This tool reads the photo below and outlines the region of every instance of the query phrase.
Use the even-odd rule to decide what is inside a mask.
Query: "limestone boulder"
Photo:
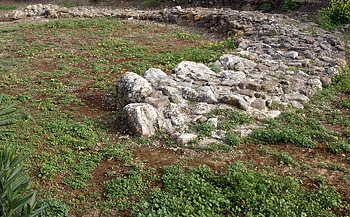
[[[127,72],[126,74],[121,77],[120,78],[116,83],[117,103],[118,108],[122,108],[128,104],[131,103],[138,103],[143,102],[145,98],[149,96],[154,90],[151,84],[144,78],[135,73],[131,72]]]
[[[162,81],[168,80],[170,79],[167,74],[160,69],[154,68],[149,68],[145,73],[144,78],[155,87],[159,85]]]
[[[250,107],[249,106],[248,102],[241,97],[242,96],[236,95],[222,95],[218,100],[219,102],[234,106],[242,110],[246,110]]]
[[[8,15],[9,18],[14,18],[12,19],[17,20],[25,18],[27,15],[25,12],[19,10],[15,10],[10,13]]]
[[[136,135],[144,137],[149,137],[155,134],[159,130],[163,128],[164,124],[164,118],[162,114],[155,108],[149,104],[145,103],[131,103],[123,108],[123,113],[126,119],[128,125],[132,132]]]
[[[175,77],[183,81],[195,81],[193,80],[200,81],[210,81],[210,77],[217,76],[215,72],[213,71],[208,67],[202,63],[198,63],[189,61],[182,61],[181,63],[176,66],[173,70]]]
[[[219,60],[214,63],[214,65],[218,68],[222,70],[226,70],[245,71],[249,71],[254,69],[257,65],[256,63],[248,59],[242,57],[229,54],[228,54],[220,57]]]
[[[188,133],[187,134],[183,134],[177,137],[177,143],[182,144],[186,144],[196,139],[197,139],[198,136],[196,134]]]

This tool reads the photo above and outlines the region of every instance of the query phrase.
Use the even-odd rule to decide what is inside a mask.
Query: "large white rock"
[[[127,72],[126,74],[119,78],[120,79],[116,82],[117,104],[119,108],[121,108],[130,103],[136,103],[143,102],[145,98],[149,96],[154,90],[152,86],[147,80],[135,73],[131,72]]]
[[[176,66],[173,70],[174,74],[175,72],[175,77],[180,79],[183,81],[189,81],[193,80],[202,81],[208,81],[212,80],[209,78],[214,77],[218,75],[208,67],[202,63],[198,63],[189,61],[182,61],[181,63]]]
[[[9,14],[8,15],[9,18],[12,18],[16,20],[26,18],[27,16],[28,15],[24,12],[19,10],[15,10],[13,11]]]
[[[145,73],[144,78],[149,82],[155,87],[157,87],[161,81],[167,80],[170,79],[167,74],[160,69],[154,68],[149,68]],[[173,82],[175,82],[174,80]]]
[[[222,70],[229,70],[244,71],[248,71],[254,69],[257,65],[256,63],[248,59],[233,55],[229,54],[228,54],[220,57],[219,60],[214,63],[215,64],[213,65]]]
[[[177,137],[179,138],[175,139],[177,140],[177,143],[182,144],[186,144],[196,139],[197,139],[198,136],[196,134],[186,133],[188,134],[183,134]]]
[[[311,100],[308,97],[302,94],[298,93],[293,93],[295,94],[286,94],[286,98],[290,101],[296,101],[300,103],[307,103]]]
[[[127,121],[127,124],[134,134],[145,137],[149,137],[153,135],[159,130],[163,128],[164,122],[164,118],[162,114],[156,109],[152,106],[150,104],[144,103],[131,103],[124,107],[123,111]]]

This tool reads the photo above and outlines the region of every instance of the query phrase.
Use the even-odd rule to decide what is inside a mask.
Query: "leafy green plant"
[[[194,128],[196,132],[197,132],[199,136],[204,137],[209,137],[211,136],[214,129],[214,126],[211,125],[207,123],[201,123],[197,125]]]
[[[287,153],[284,152],[280,154],[278,158],[279,158],[279,162],[283,164],[292,165],[295,163],[294,159]]]
[[[298,8],[298,6],[299,6],[297,1],[293,0],[283,0],[282,3],[282,5],[281,10],[285,12],[289,12]]]
[[[124,210],[129,209],[135,203],[141,201],[144,195],[149,188],[152,181],[156,178],[154,174],[154,170],[150,168],[151,169],[142,169],[139,163],[131,166],[130,170],[127,170],[124,176],[122,176],[113,172],[108,172],[107,176],[111,177],[111,179],[104,182],[103,185],[106,191],[105,195],[109,203],[112,204],[114,203],[111,201],[116,201],[120,204],[115,204],[119,210]]]
[[[263,12],[268,12],[272,10],[272,4],[271,0],[262,0],[262,4],[261,9]]]
[[[350,90],[350,71],[349,67],[344,67],[342,70],[342,72],[336,75],[332,80],[332,88],[336,89],[337,90],[342,92],[346,92]]]
[[[192,33],[181,32],[177,32],[176,35],[176,37],[186,39],[197,39],[201,38],[201,35],[200,34]]]
[[[220,122],[219,128],[224,130],[228,130],[233,129],[240,124],[251,123],[253,119],[248,114],[241,112],[232,110],[228,110],[216,109],[208,115],[210,116],[208,117],[214,117],[218,116],[218,118]]]
[[[316,184],[320,184],[324,185],[326,182],[326,178],[323,176],[316,176],[314,179],[314,180]]]
[[[83,5],[76,2],[68,1],[64,1],[59,4],[59,5],[63,7],[70,8],[79,6]]]
[[[46,207],[41,216],[48,217],[67,217],[69,213],[70,208],[68,206],[64,201],[54,198],[49,198],[51,199],[44,199],[41,203],[41,205]]]
[[[228,145],[223,143],[215,142],[213,143],[208,144],[202,148],[202,150],[207,151],[216,151],[221,150],[227,152],[231,151],[232,150],[231,146]]]
[[[340,26],[345,24],[349,24],[350,22],[350,0],[331,0],[328,7],[325,8],[320,10],[319,13],[318,21],[323,27],[328,28],[332,28]]]
[[[350,107],[350,99],[344,99],[339,102],[339,107],[341,108],[345,108],[349,109]]]
[[[0,149],[0,209],[0,215],[4,217],[27,216],[38,216],[42,211],[45,208],[43,207],[36,209],[37,204],[35,200],[36,198],[36,192],[30,192],[30,178],[27,173],[24,172],[23,166],[24,160],[29,156],[16,156],[16,147],[8,146],[1,146]]]
[[[18,7],[16,5],[4,6],[6,5],[0,4],[0,10],[14,10]]]
[[[9,146],[8,144],[0,146],[0,215],[5,217],[26,216],[38,216],[42,211],[45,208],[43,207],[36,209],[36,192],[30,192],[30,178],[28,174],[24,172],[23,166],[25,159],[29,156],[16,156],[16,146]],[[15,111],[14,110],[15,103],[4,106],[0,108],[0,127],[6,126],[12,124],[12,119],[8,116]],[[0,95],[0,104],[2,103],[4,95]]]
[[[176,165],[164,168],[164,174],[162,178],[162,188],[157,188],[148,196],[148,200],[142,204],[133,207],[133,213],[138,213],[138,216],[151,216],[155,215],[168,216],[188,216],[192,215],[197,216],[299,216],[303,215],[312,216],[335,216],[333,210],[341,204],[340,194],[332,188],[323,185],[318,187],[311,191],[308,191],[301,186],[300,181],[289,177],[281,177],[268,173],[261,173],[245,167],[240,163],[229,165],[228,171],[217,175],[208,167],[204,165],[184,171]]]
[[[330,151],[334,153],[341,153],[346,152],[344,153],[350,152],[350,144],[342,140],[338,140],[329,144]]]
[[[227,133],[226,138],[226,143],[227,143],[232,146],[237,146],[239,145],[241,141],[239,137],[238,138],[235,134],[229,133]]]
[[[297,145],[303,147],[312,148],[314,147],[316,143],[312,140],[310,136],[306,134],[305,133],[304,131],[296,129],[292,129],[288,128],[290,129],[260,129],[254,130],[251,134],[250,133],[246,139],[247,141],[255,143],[270,144],[268,143],[275,144],[284,144],[289,143]]]
[[[10,115],[15,111],[14,108],[14,107],[16,104],[17,103],[12,103],[9,105],[2,105],[2,104],[4,100],[4,96],[2,93],[0,96],[0,127],[11,125],[13,122],[12,123],[12,118],[8,116]]]
[[[162,178],[163,189],[157,188],[148,197],[149,200],[139,206],[134,207],[134,213],[140,213],[139,216],[192,216],[217,216],[221,213],[226,213],[230,208],[230,201],[225,198],[223,191],[212,182],[210,181],[214,175],[213,171],[208,167],[204,165],[197,168],[191,168],[185,174],[183,171],[178,165],[164,167],[164,174]]]

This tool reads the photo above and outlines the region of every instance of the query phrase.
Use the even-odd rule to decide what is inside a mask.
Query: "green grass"
[[[302,215],[321,216],[336,216],[331,212],[341,204],[340,195],[334,189],[324,186],[320,186],[311,191],[307,191],[300,185],[300,181],[289,177],[279,177],[269,173],[260,173],[245,167],[240,164],[229,165],[228,171],[217,175],[207,166],[201,166],[197,168],[192,168],[185,172],[176,165],[164,168],[164,174],[162,178],[162,188],[157,188],[147,197],[148,199],[142,204],[134,207],[134,213],[140,216],[148,216],[159,215],[163,216],[177,214],[183,216],[225,216],[229,215],[238,216],[244,215],[255,216],[298,216]]]
[[[328,87],[320,91],[311,99],[312,101],[305,109],[301,110],[296,109],[291,111],[285,112],[278,118],[274,120],[268,119],[264,121],[265,128],[256,130],[247,137],[247,141],[255,143],[268,144],[285,144],[287,143],[302,147],[312,148],[321,145],[329,148],[331,152],[348,152],[349,141],[347,137],[342,135],[346,134],[346,129],[349,125],[349,120],[347,116],[348,112],[345,110],[347,109],[343,102],[348,102],[347,93],[350,89],[350,85],[348,84],[349,76],[348,69],[345,67],[344,72],[334,78],[332,84]]]
[[[142,75],[149,67],[157,67],[168,73],[183,60],[201,62],[209,65],[224,53],[231,52],[237,47],[236,37],[229,37],[220,41],[209,41],[198,33],[190,33],[180,28],[159,25],[155,34],[154,27],[142,22],[129,22],[116,19],[98,18],[93,19],[72,19],[52,20],[44,24],[20,24],[16,26],[4,23],[0,32],[0,40],[6,42],[0,49],[3,57],[0,61],[0,92],[4,94],[2,98],[3,103],[17,102],[16,115],[12,114],[14,125],[6,132],[1,132],[1,143],[10,146],[17,146],[19,152],[30,155],[24,168],[33,177],[32,188],[38,192],[40,203],[48,205],[44,216],[77,216],[100,213],[107,216],[128,215],[163,215],[186,216],[190,214],[198,216],[256,216],[260,215],[281,216],[296,216],[305,215],[332,216],[347,213],[346,200],[326,183],[346,184],[346,174],[350,171],[349,156],[349,101],[350,79],[348,69],[333,79],[333,83],[313,97],[304,110],[288,110],[277,119],[266,119],[261,122],[263,127],[255,130],[246,138],[239,137],[236,131],[241,125],[248,125],[259,121],[242,112],[225,110],[214,110],[207,118],[218,118],[218,129],[207,123],[196,124],[189,129],[197,133],[200,138],[211,136],[214,130],[227,131],[226,138],[197,149],[199,140],[180,148],[176,147],[174,139],[162,132],[150,139],[136,138],[125,132],[119,113],[115,111],[115,81],[127,71],[133,71]],[[338,172],[342,175],[335,178],[325,175],[322,185],[315,178],[319,169]],[[317,185],[312,190],[302,185],[299,178],[307,179],[302,172],[307,171],[316,175],[310,175],[311,183]],[[234,164],[248,159],[253,167]],[[312,153],[303,158],[298,155],[306,152]],[[319,164],[330,158],[335,162]],[[266,167],[275,174],[265,172]],[[336,178],[345,180],[341,183]]]
[[[17,9],[17,6],[15,5],[5,6],[7,5],[0,4],[0,10],[13,10]]]
[[[226,110],[216,109],[210,114],[209,113],[209,117],[219,117],[219,120],[221,123],[218,129],[227,130],[233,129],[239,125],[252,123],[253,122],[253,118],[247,114],[239,111]]]
[[[79,6],[83,6],[83,4],[73,1],[64,1],[58,4],[58,5],[62,7],[70,8]]]

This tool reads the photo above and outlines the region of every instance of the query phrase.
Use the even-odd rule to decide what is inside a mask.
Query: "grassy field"
[[[234,38],[210,40],[200,32],[174,26],[105,18],[90,19],[63,19],[35,24],[22,24],[2,23],[0,31],[0,91],[3,95],[2,106],[17,101],[16,112],[12,114],[15,124],[10,127],[14,132],[0,132],[1,145],[10,146],[18,145],[19,154],[31,154],[26,163],[26,171],[33,177],[32,189],[38,191],[38,202],[48,206],[43,216],[226,216],[341,216],[350,215],[350,143],[350,96],[349,69],[344,67],[344,73],[334,78],[332,84],[318,93],[304,110],[287,109],[279,118],[264,120],[265,128],[257,130],[244,139],[232,133],[226,141],[199,148],[195,140],[190,146],[178,148],[175,142],[162,133],[149,139],[133,137],[122,121],[119,111],[115,111],[115,82],[126,70],[141,74],[151,67],[156,67],[170,73],[172,68],[183,60],[202,62],[210,66],[221,55],[235,49]],[[241,124],[257,121],[243,113],[216,110],[210,116],[220,117],[219,128],[229,131]],[[202,124],[192,127],[202,137],[212,134],[210,125]],[[221,115],[226,115],[226,119],[220,119]]]

